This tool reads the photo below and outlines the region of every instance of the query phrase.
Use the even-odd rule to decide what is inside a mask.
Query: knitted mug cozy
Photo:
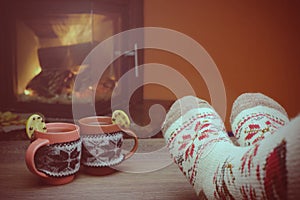
[[[69,176],[74,174],[78,172],[80,167],[81,147],[81,139],[70,142],[51,144],[43,146],[37,150],[34,160],[36,165],[37,170],[46,174],[52,177],[60,177]]]
[[[92,167],[106,167],[115,165],[121,163],[124,159],[124,154],[121,154],[121,148],[123,141],[123,133],[121,132],[117,132],[115,133],[105,134],[101,134],[83,135],[82,138],[83,142],[82,155],[81,163],[85,166]]]
[[[138,139],[135,133],[128,129],[121,128],[118,124],[113,124],[113,118],[108,116],[91,116],[82,118],[78,121],[79,123],[81,135],[83,142],[82,158],[81,161],[82,165],[86,167],[88,173],[97,174],[102,175],[101,171],[105,172],[107,170],[112,169],[109,167],[119,164],[123,161],[129,158],[136,152],[138,145]],[[123,134],[129,135],[131,139],[135,140],[131,150],[124,154],[123,155],[121,147],[123,143]]]

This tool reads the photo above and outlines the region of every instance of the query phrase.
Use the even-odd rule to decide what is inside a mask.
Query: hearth
[[[128,29],[142,26],[143,22],[142,13],[142,1],[136,0],[59,0],[7,0],[2,2],[0,6],[1,12],[0,34],[1,44],[0,55],[1,75],[1,110],[9,110],[19,112],[39,112],[52,117],[72,117],[72,97],[73,85],[79,70],[89,66],[82,66],[82,62],[98,43],[115,34]],[[98,83],[89,86],[79,94],[82,104],[88,103],[85,99],[96,89],[95,97],[97,114],[110,113],[110,101],[112,92],[120,77],[127,71],[134,67],[134,59],[131,53],[120,57],[108,67]],[[142,90],[138,90],[140,94],[135,95],[134,101],[140,101],[142,96]],[[122,41],[122,45],[133,45]],[[142,57],[139,52],[141,62]]]

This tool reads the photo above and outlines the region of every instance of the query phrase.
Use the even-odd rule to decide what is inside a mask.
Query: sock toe
[[[237,115],[241,112],[247,109],[252,108],[256,106],[264,106],[275,109],[279,111],[288,118],[288,115],[284,108],[277,102],[271,98],[263,94],[259,93],[245,93],[241,95],[234,101],[230,118],[230,123],[232,124]]]
[[[232,131],[239,144],[242,146],[248,146],[260,141],[276,132],[280,128],[289,122],[288,116],[285,110],[281,105],[271,98],[264,95],[260,93],[246,93],[239,96],[235,101],[233,105],[230,120]]]

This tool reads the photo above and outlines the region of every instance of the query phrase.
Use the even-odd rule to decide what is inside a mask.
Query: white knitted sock
[[[300,131],[300,117],[297,118],[288,125],[282,128],[275,134],[253,145],[245,147],[241,147],[235,146],[227,135],[222,121],[213,108],[204,101],[193,97],[189,96],[181,99],[175,102],[168,113],[162,130],[168,147],[172,157],[194,188],[199,197],[211,199],[283,199],[296,197],[300,190],[298,181],[300,177],[300,170],[296,169],[300,167],[300,160],[299,156],[300,150],[300,134],[296,134]]]
[[[253,144],[273,134],[280,128],[285,125],[289,122],[288,116],[286,112],[282,106],[272,99],[260,93],[246,93],[239,96],[235,101],[233,105],[230,120],[232,128],[232,131],[238,143],[242,146],[248,146]]]

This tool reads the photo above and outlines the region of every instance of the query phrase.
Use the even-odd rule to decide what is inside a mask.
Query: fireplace
[[[84,69],[82,62],[91,50],[102,41],[113,35],[122,31],[136,27],[141,27],[143,23],[142,1],[138,0],[31,0],[24,1],[19,0],[9,0],[1,2],[1,31],[0,35],[1,43],[1,70],[1,110],[9,110],[17,112],[41,112],[50,117],[72,117],[72,97],[73,85],[79,69]],[[131,53],[120,57],[108,67],[98,83],[88,86],[80,95],[81,103],[85,104],[85,98],[90,94],[91,90],[96,90],[95,100],[97,114],[105,114],[110,113],[110,100],[112,92],[122,74],[134,67],[134,59]],[[140,101],[142,97],[142,92],[140,89],[133,101]],[[139,51],[140,61],[142,57]],[[131,44],[121,43],[127,45]]]

